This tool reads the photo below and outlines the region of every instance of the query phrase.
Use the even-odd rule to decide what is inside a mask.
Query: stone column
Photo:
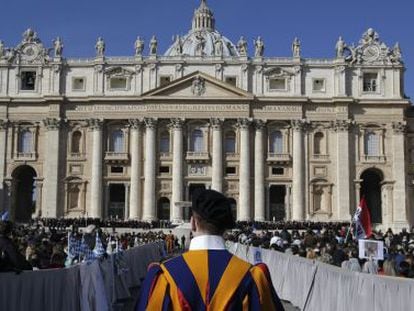
[[[336,185],[337,193],[336,198],[337,214],[338,220],[347,221],[351,219],[350,204],[351,197],[350,196],[350,164],[349,141],[349,132],[350,122],[346,120],[336,121],[334,126],[337,134],[337,147],[336,164],[337,180]]]
[[[6,120],[0,120],[0,213],[4,210],[6,206],[5,201],[6,196],[5,192],[7,191],[5,187],[4,180],[6,173],[6,155],[7,137],[7,133],[8,121]]]
[[[55,218],[58,216],[62,216],[58,214],[59,198],[58,194],[59,184],[59,173],[60,169],[59,164],[60,127],[61,123],[60,119],[48,118],[43,121],[46,130],[45,151],[45,159],[43,167],[43,176],[44,176],[42,205],[43,209],[42,217]]]
[[[42,193],[43,183],[43,179],[35,178],[35,185],[36,197],[36,201],[35,212],[33,216],[37,218],[42,216]]]
[[[297,221],[303,221],[305,213],[305,207],[304,203],[305,191],[304,182],[305,184],[304,159],[303,155],[304,151],[303,134],[304,121],[300,120],[292,120],[293,136],[293,169],[292,192],[292,220]]]
[[[145,221],[151,221],[156,219],[156,196],[155,192],[156,184],[155,185],[156,179],[156,132],[157,120],[152,118],[145,118],[144,121],[146,126],[145,149],[145,161],[144,174],[145,180],[144,182],[143,215],[142,219]]]
[[[129,213],[129,218],[136,220],[141,218],[142,212],[141,182],[141,176],[142,174],[141,169],[142,155],[141,150],[142,146],[141,139],[141,120],[133,119],[129,121],[131,127],[130,132],[130,139],[131,161],[131,171],[130,190]]]
[[[288,221],[292,219],[291,201],[291,185],[286,185],[285,205],[286,217],[285,219]]]
[[[87,213],[89,217],[96,218],[100,218],[103,216],[102,201],[102,191],[103,187],[102,178],[102,171],[103,167],[102,160],[103,148],[102,150],[103,138],[103,128],[102,130],[103,121],[98,119],[89,119],[89,126],[92,132],[93,140],[92,146],[91,177],[91,187],[90,208],[88,213]]]
[[[238,220],[243,221],[251,221],[250,183],[250,128],[251,120],[246,118],[247,119],[239,119],[237,125],[240,131],[240,153],[239,176],[239,209]]]
[[[130,198],[130,184],[128,183],[126,183],[124,184],[125,188],[125,196],[124,219],[127,220],[128,220],[130,212],[129,200]]]
[[[393,186],[393,213],[392,218],[394,223],[393,227],[396,229],[401,229],[408,224],[409,218],[408,220],[406,209],[407,202],[406,197],[406,177],[405,162],[406,164],[405,155],[405,143],[404,134],[406,127],[406,122],[395,122],[392,124],[393,130],[393,140],[392,138],[393,146],[392,151],[393,149],[392,167],[394,179],[395,182]]]
[[[216,118],[211,119],[212,131],[212,142],[213,146],[212,159],[212,182],[211,189],[221,192],[223,191],[223,147],[222,130],[222,126],[223,120]]]
[[[265,193],[264,170],[265,164],[264,151],[264,131],[265,123],[261,120],[257,120],[255,123],[255,140],[254,163],[254,169],[255,167],[254,176],[254,200],[255,204],[254,207],[255,211],[254,220],[257,221],[265,221]]]
[[[183,177],[183,126],[184,120],[180,119],[172,119],[170,126],[173,131],[173,156],[172,179],[172,190],[171,211],[171,215],[170,217],[173,222],[183,222],[183,209],[175,203],[183,201],[183,188],[184,184]]]

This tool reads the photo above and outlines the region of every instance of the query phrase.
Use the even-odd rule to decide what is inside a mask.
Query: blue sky
[[[405,83],[407,96],[414,97],[414,2],[409,0],[350,0],[346,1],[328,0],[298,0],[294,1],[268,0],[208,0],[208,5],[214,10],[217,29],[235,43],[242,34],[247,38],[252,52],[252,40],[259,35],[265,40],[265,56],[291,56],[291,42],[296,35],[302,41],[302,57],[334,57],[334,45],[341,34],[347,43],[358,42],[362,34],[367,28],[372,27],[380,34],[380,38],[388,45],[393,46],[396,41],[400,42],[406,67],[406,76]],[[0,39],[5,41],[6,46],[13,46],[19,43],[24,30],[29,27],[34,28],[45,45],[51,46],[52,39],[59,35],[64,39],[64,55],[68,57],[86,57],[94,55],[94,44],[98,36],[103,36],[106,42],[106,54],[113,56],[133,55],[133,44],[137,35],[143,36],[147,43],[153,34],[157,35],[159,42],[159,51],[163,52],[169,47],[173,34],[185,34],[190,28],[193,11],[199,4],[200,0],[120,0],[116,1],[100,0],[72,0],[68,1],[56,0],[3,0],[0,12]]]

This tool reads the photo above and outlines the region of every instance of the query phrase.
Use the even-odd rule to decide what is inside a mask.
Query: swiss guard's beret
[[[225,197],[222,193],[212,190],[204,190],[195,194],[192,201],[192,210],[198,214],[205,221],[214,225],[220,229],[232,229],[235,225],[231,209],[231,205],[229,199]]]

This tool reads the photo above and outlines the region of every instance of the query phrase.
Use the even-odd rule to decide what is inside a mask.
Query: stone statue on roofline
[[[344,57],[345,48],[347,47],[346,44],[342,38],[342,36],[340,36],[336,44],[336,57],[338,58],[340,58]]]
[[[222,56],[223,54],[223,50],[224,46],[223,48],[222,36],[220,34],[215,40],[214,44],[215,48],[215,55],[218,56]]]
[[[255,47],[255,57],[263,57],[264,53],[264,47],[265,49],[264,43],[261,37],[260,36],[254,41]]]
[[[150,41],[150,55],[154,56],[157,55],[157,51],[158,43],[157,39],[155,35],[153,35]]]
[[[1,39],[0,41],[0,59],[4,57],[6,52],[5,45],[4,47],[4,43]]]
[[[134,45],[135,51],[135,56],[142,56],[144,48],[144,42],[139,35],[137,38]]]
[[[247,42],[243,36],[241,36],[237,44],[237,48],[240,55],[241,56],[247,56]]]
[[[54,56],[57,57],[62,57],[64,45],[63,46],[63,42],[60,37],[57,37],[53,42]]]
[[[298,58],[301,56],[301,45],[300,41],[296,36],[292,44],[292,49],[293,57]]]
[[[102,37],[98,37],[95,47],[96,51],[96,56],[99,57],[103,57],[105,52],[105,43]]]
[[[183,46],[182,37],[181,39],[180,35],[176,35],[175,38],[174,42],[175,46],[175,50],[177,55],[182,55],[183,51]]]

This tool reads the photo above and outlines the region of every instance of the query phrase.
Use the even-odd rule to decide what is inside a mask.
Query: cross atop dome
[[[201,30],[214,31],[215,29],[215,20],[213,12],[211,11],[207,5],[206,0],[202,0],[200,5],[198,9],[195,10],[192,25],[192,30],[195,31],[203,31]]]

